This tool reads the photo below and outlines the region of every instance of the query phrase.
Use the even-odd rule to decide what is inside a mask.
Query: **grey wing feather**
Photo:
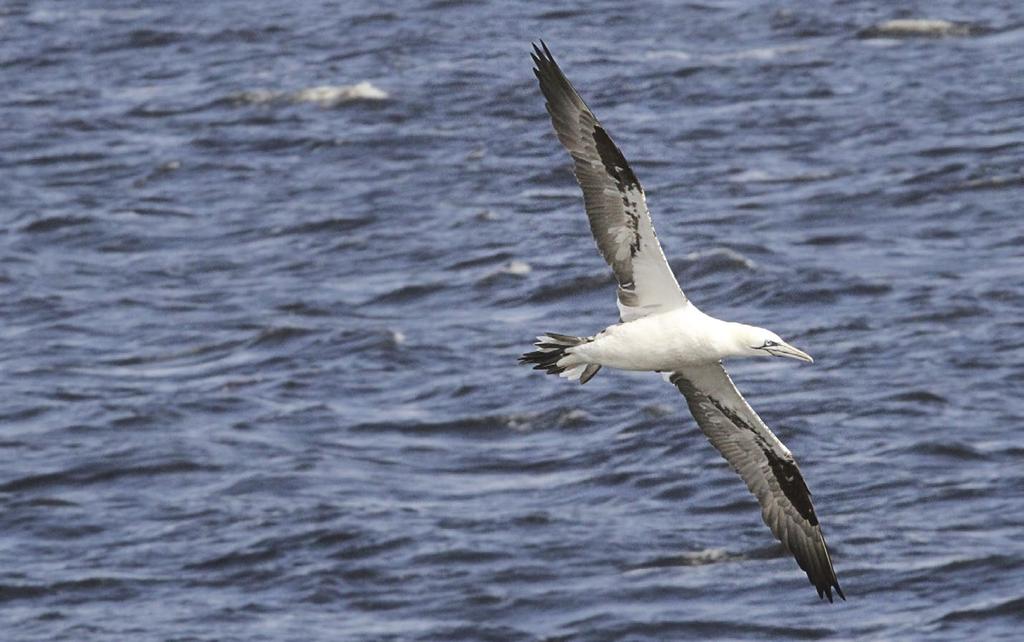
[[[690,411],[711,443],[740,475],[761,506],[763,519],[773,533],[794,557],[822,598],[833,601],[832,588],[844,599],[811,499],[811,495],[791,453],[763,422],[741,396],[722,365],[718,363],[687,368],[673,373],[670,380],[686,398]]]
[[[618,283],[618,303],[622,320],[627,321],[683,306],[687,301],[666,260],[654,231],[642,187],[623,155],[556,63],[545,44],[534,46],[535,71],[557,136],[573,158],[575,175],[582,189],[591,230],[601,253],[612,269]]]

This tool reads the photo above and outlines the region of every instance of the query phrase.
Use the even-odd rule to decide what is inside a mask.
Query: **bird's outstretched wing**
[[[556,134],[573,158],[575,175],[582,189],[591,230],[601,253],[612,269],[618,284],[618,304],[622,320],[627,321],[684,306],[687,301],[666,260],[654,231],[642,187],[620,151],[568,80],[542,41],[540,48],[534,44],[533,58],[535,69]]]
[[[844,600],[816,514],[811,501],[811,496],[792,454],[764,423],[743,398],[720,363],[686,368],[672,373],[669,379],[686,398],[690,410],[702,430],[713,445],[739,474],[761,505],[763,519],[773,533],[796,559],[821,597],[833,601],[832,588]]]

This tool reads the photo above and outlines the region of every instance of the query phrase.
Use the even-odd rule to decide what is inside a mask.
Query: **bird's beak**
[[[790,345],[784,343],[781,345],[771,348],[771,352],[776,356],[788,357],[811,363],[813,363],[813,359],[809,354]]]

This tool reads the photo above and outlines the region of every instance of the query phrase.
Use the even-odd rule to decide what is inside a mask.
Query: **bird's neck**
[[[748,356],[750,348],[747,339],[750,327],[740,323],[724,321],[705,314],[708,333],[709,348],[721,358],[741,356]]]

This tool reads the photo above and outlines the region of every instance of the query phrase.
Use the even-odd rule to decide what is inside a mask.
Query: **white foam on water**
[[[314,103],[322,107],[330,107],[349,102],[362,100],[373,101],[384,100],[388,98],[388,94],[368,81],[364,81],[353,85],[324,85],[307,88],[291,94],[290,99],[296,102],[305,102]]]
[[[945,20],[935,19],[896,19],[880,23],[874,28],[883,33],[933,35],[945,35],[963,28],[962,26]]]
[[[517,276],[523,276],[528,274],[532,271],[532,267],[527,262],[519,260],[512,260],[503,267],[501,271],[504,273]]]
[[[801,172],[797,171],[792,173],[779,173],[773,174],[761,169],[749,169],[729,176],[727,180],[734,183],[782,183],[809,182],[827,180],[836,177],[832,172],[809,170]]]
[[[809,48],[802,45],[785,45],[776,47],[764,47],[747,49],[706,56],[706,60],[713,63],[723,63],[741,61],[767,61],[776,59],[781,55],[799,52]]]
[[[326,108],[334,107],[342,104],[359,101],[379,101],[389,98],[389,94],[367,80],[355,84],[345,85],[323,85],[311,87],[292,92],[266,89],[256,89],[243,91],[232,95],[231,99],[242,103],[258,105],[279,102],[310,103]]]
[[[880,22],[862,31],[861,36],[870,39],[891,39],[921,37],[940,37],[977,35],[986,31],[983,27],[974,24],[960,23],[939,19],[918,18],[920,19],[897,19]]]
[[[740,61],[763,61],[772,60],[782,55],[803,51],[809,48],[804,45],[782,45],[774,47],[762,47],[717,53],[695,54],[680,50],[669,49],[653,51],[646,54],[642,58],[649,60],[656,60],[663,59],[684,62],[695,61],[701,63],[719,64]]]

